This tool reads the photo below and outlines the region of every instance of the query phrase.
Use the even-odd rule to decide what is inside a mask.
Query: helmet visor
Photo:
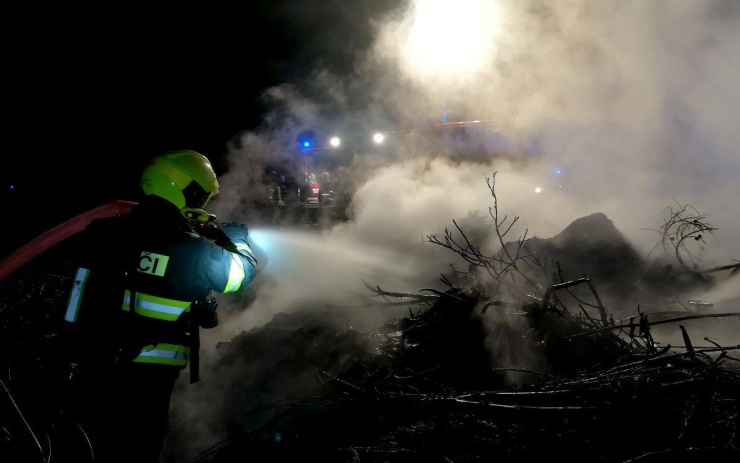
[[[185,198],[186,207],[196,208],[201,209],[205,207],[212,195],[204,189],[200,184],[193,180],[182,192]]]

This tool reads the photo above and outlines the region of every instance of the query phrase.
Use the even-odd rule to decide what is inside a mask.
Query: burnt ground
[[[329,312],[308,307],[303,312],[278,314],[270,322],[218,345],[219,359],[214,371],[230,371],[229,381],[219,385],[217,440],[196,455],[186,455],[186,437],[170,436],[164,458],[167,463],[190,461],[217,463],[309,460],[331,462],[448,462],[513,461],[544,456],[576,462],[740,461],[740,346],[695,339],[681,324],[687,318],[720,316],[686,304],[656,314],[632,310],[629,316],[612,312],[598,301],[583,302],[590,292],[588,279],[559,288],[541,299],[500,301],[481,289],[482,282],[469,272],[462,278],[449,280],[449,290],[396,294],[368,286],[368,293],[381,298],[380,304],[408,304],[409,316],[365,332],[337,328]],[[72,238],[25,265],[0,285],[0,462],[82,462],[90,460],[84,435],[66,413],[64,389],[67,368],[56,355],[55,338],[62,316],[76,242]],[[682,332],[682,345],[668,346],[652,336],[658,324],[672,324]],[[528,356],[496,356],[510,344]],[[565,291],[584,289],[577,302],[567,302]],[[737,323],[737,316],[729,316],[727,323]]]

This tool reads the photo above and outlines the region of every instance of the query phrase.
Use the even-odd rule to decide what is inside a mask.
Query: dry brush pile
[[[222,368],[246,372],[227,388],[224,404],[243,404],[224,427],[225,438],[196,457],[197,462],[233,463],[247,456],[259,462],[311,457],[326,462],[434,462],[517,461],[527,457],[550,456],[590,462],[663,461],[705,457],[721,461],[738,457],[740,414],[740,346],[693,339],[683,324],[698,317],[726,318],[737,324],[739,313],[702,313],[707,302],[678,300],[684,289],[713,286],[738,275],[738,263],[702,271],[696,267],[657,276],[647,272],[637,284],[626,285],[632,269],[642,266],[622,243],[609,247],[599,240],[590,248],[590,233],[618,235],[601,213],[574,224],[576,247],[565,246],[567,255],[546,254],[560,247],[522,237],[513,242],[506,239],[517,219],[499,216],[494,174],[488,184],[494,203],[489,212],[499,251],[485,254],[455,221],[457,233],[446,230],[443,236],[428,236],[429,241],[453,251],[468,265],[463,272],[454,267],[441,277],[447,290],[423,289],[416,293],[394,292],[367,283],[368,292],[379,305],[409,307],[409,316],[369,332],[341,331],[317,312],[281,316],[220,346]],[[626,307],[610,309],[595,287],[600,285],[587,275],[566,280],[561,261],[574,254],[600,254],[609,266],[600,275],[612,275],[611,302],[622,301]],[[710,233],[714,228],[683,210],[672,214],[658,232],[673,245],[671,252],[687,253],[682,236],[698,228]],[[674,325],[682,334],[680,346],[663,345],[653,334],[656,326]],[[253,401],[268,376],[273,391],[292,379],[297,384],[289,393]],[[661,311],[642,311],[639,297],[664,299],[670,293],[677,297]],[[267,358],[277,357],[267,367],[258,365]],[[675,227],[690,224],[675,235]]]
[[[740,346],[695,339],[682,322],[701,317],[725,318],[736,324],[739,311],[721,314],[697,311],[697,300],[660,312],[644,311],[636,299],[680,291],[688,285],[680,273],[642,279],[641,286],[620,287],[615,298],[599,294],[600,283],[587,273],[568,278],[569,268],[548,244],[526,238],[506,239],[517,219],[499,216],[494,174],[488,184],[494,202],[489,212],[497,250],[489,254],[471,241],[462,226],[427,239],[459,256],[468,267],[441,274],[446,290],[422,289],[417,292],[394,292],[368,283],[368,310],[383,310],[384,305],[408,307],[408,316],[366,332],[338,328],[330,321],[333,309],[315,308],[292,314],[279,314],[270,322],[220,344],[217,371],[229,371],[229,381],[220,384],[220,401],[216,401],[220,439],[187,461],[226,463],[243,461],[406,462],[518,461],[523,458],[545,456],[585,462],[674,461],[689,458],[712,458],[716,461],[737,461],[740,446]],[[86,457],[84,435],[64,414],[63,387],[64,369],[54,357],[54,335],[62,313],[74,240],[34,260],[2,284],[1,319],[0,461],[66,461],[59,455]],[[659,231],[669,250],[686,262],[686,235],[700,228],[705,235],[715,230],[700,216],[687,215],[689,208],[679,208]],[[687,271],[694,288],[737,278],[738,263],[703,271],[693,264]],[[682,346],[667,346],[654,336],[656,326],[674,325],[681,332]],[[166,462],[179,462],[185,446],[176,433],[167,440]],[[599,248],[580,247],[578,252],[595,253]]]

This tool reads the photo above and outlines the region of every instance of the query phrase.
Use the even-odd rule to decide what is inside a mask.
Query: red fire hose
[[[100,218],[113,216],[129,212],[135,202],[120,200],[113,200],[81,214],[58,225],[30,241],[0,261],[0,281],[4,280],[19,268],[35,257],[59,243],[81,231],[93,220]]]

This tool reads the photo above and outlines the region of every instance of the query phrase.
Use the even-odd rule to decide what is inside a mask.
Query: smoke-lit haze
[[[297,170],[302,168],[300,155],[293,147],[297,133],[309,127],[331,135],[349,124],[355,129],[392,131],[441,121],[445,109],[453,120],[484,120],[469,130],[468,140],[439,143],[423,133],[391,133],[393,152],[376,150],[369,144],[359,145],[354,154],[345,152],[340,176],[352,187],[351,222],[329,232],[331,236],[401,252],[420,244],[426,234],[439,233],[472,210],[486,214],[492,201],[484,180],[498,170],[496,188],[502,213],[520,216],[530,236],[551,237],[578,217],[603,211],[628,238],[647,253],[659,236],[650,230],[659,227],[663,208],[681,203],[694,205],[718,231],[707,237],[707,259],[721,265],[740,255],[735,237],[740,227],[740,182],[740,134],[735,128],[734,110],[740,106],[740,69],[733,64],[740,56],[740,8],[731,2],[559,2],[555,5],[538,2],[457,2],[421,1],[385,17],[369,18],[377,36],[372,49],[357,57],[356,74],[336,76],[317,68],[312,86],[302,91],[288,84],[265,92],[275,111],[265,115],[264,130],[245,133],[230,154],[230,172],[222,179],[221,215],[238,216],[248,210],[253,194],[263,194],[260,179],[262,163],[286,157],[297,159]],[[496,158],[488,162],[464,162],[472,148],[489,152],[518,152],[526,164]],[[432,5],[449,5],[441,18],[426,14]],[[328,258],[334,248],[330,245],[324,251]],[[455,30],[456,22],[469,27]]]
[[[293,158],[300,173],[303,161],[293,148],[297,134],[308,128],[327,135],[351,129],[354,137],[376,130],[386,131],[389,147],[381,151],[369,144],[359,144],[340,161],[340,176],[353,193],[348,213],[352,220],[320,233],[260,231],[257,236],[275,250],[251,306],[238,317],[222,319],[221,326],[208,335],[204,346],[266,322],[272,314],[311,300],[342,301],[347,293],[367,293],[359,277],[389,290],[414,292],[428,286],[439,287],[437,278],[454,255],[425,241],[427,234],[437,234],[475,210],[487,216],[492,199],[485,180],[495,171],[500,213],[522,217],[509,239],[514,240],[527,228],[529,236],[552,237],[577,218],[603,211],[645,257],[655,243],[662,210],[677,203],[694,205],[717,230],[707,240],[705,260],[722,266],[740,258],[740,151],[737,111],[740,107],[740,3],[729,1],[532,1],[440,2],[420,0],[384,16],[363,18],[357,28],[373,27],[373,47],[357,52],[354,73],[340,75],[326,68],[315,69],[311,84],[300,88],[289,83],[266,90],[265,97],[272,107],[261,129],[242,134],[229,152],[229,172],[222,176],[218,216],[249,220],[249,205],[255,195],[263,193],[260,181],[264,164]],[[464,139],[455,139],[455,132],[400,131],[441,122],[445,113],[450,121],[481,120]],[[452,9],[440,20],[423,16],[427,8],[443,2]],[[454,30],[457,21],[469,26]]]

